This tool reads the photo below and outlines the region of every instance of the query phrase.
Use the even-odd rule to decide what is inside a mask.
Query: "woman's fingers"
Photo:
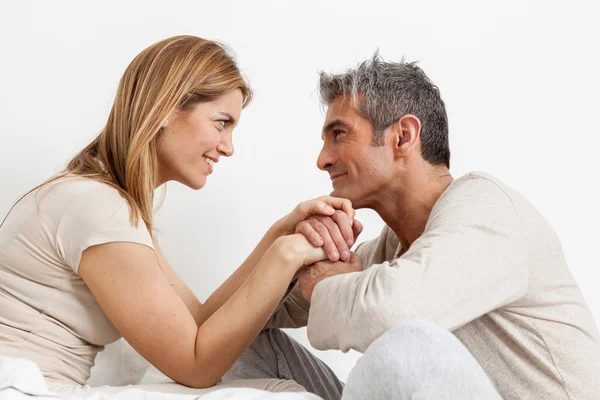
[[[331,207],[337,210],[341,210],[345,212],[351,220],[355,218],[355,210],[353,209],[351,201],[347,199],[329,196],[323,196],[319,199],[327,204]],[[326,215],[331,215],[330,213]]]
[[[324,201],[319,198],[299,203],[297,207],[298,213],[297,218],[300,220],[304,219],[316,214],[323,215],[333,215],[335,210],[328,202]]]
[[[355,212],[350,201],[350,200],[328,196],[323,196],[316,199],[305,201],[298,204],[297,208],[300,220],[304,219],[316,214],[320,215],[331,216],[335,213],[336,210],[341,210],[346,213],[351,220],[355,217]]]

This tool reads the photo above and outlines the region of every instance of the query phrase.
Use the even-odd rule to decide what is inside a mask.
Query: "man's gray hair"
[[[433,165],[445,164],[449,169],[450,153],[448,139],[448,121],[444,103],[441,98],[438,87],[432,83],[421,68],[414,62],[408,63],[403,59],[399,62],[385,62],[377,51],[371,59],[363,62],[355,69],[350,69],[340,74],[320,73],[319,92],[322,103],[328,107],[337,97],[350,98],[357,110],[374,125],[373,145],[383,145],[383,132],[403,116],[409,114],[416,116],[421,122],[421,148],[423,158]]]

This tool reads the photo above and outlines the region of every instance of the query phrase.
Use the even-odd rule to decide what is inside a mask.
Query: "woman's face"
[[[196,190],[204,187],[207,178],[213,171],[221,156],[231,156],[234,152],[232,141],[232,132],[239,120],[243,102],[242,90],[236,89],[211,102],[200,103],[186,110],[177,109],[170,114],[161,132],[157,137],[158,170],[156,180],[156,187],[168,181],[176,181],[191,188]]]

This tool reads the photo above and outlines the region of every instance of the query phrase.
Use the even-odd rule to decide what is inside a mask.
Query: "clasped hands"
[[[336,275],[364,270],[360,256],[349,251],[364,228],[355,218],[355,212],[349,200],[327,196],[323,196],[316,199],[300,203],[295,209],[282,220],[286,233],[297,236],[297,251],[304,251],[302,267],[297,271],[296,275],[301,292],[304,298],[310,303],[315,286],[324,279]]]

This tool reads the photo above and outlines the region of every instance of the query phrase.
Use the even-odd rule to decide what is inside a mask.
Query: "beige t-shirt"
[[[130,211],[127,203],[113,187],[85,178],[69,177],[49,184],[29,194],[14,207],[0,230],[0,355],[30,359],[37,363],[46,379],[57,382],[83,384],[87,381],[97,353],[106,345],[118,339],[120,335],[107,318],[87,286],[78,274],[79,263],[83,251],[90,246],[111,242],[132,242],[153,247],[151,236],[142,220],[134,228],[130,222]]]
[[[362,256],[365,271],[334,276],[316,285],[310,305],[304,301],[297,288],[279,305],[268,326],[295,327],[308,323],[308,338],[317,349],[365,350],[374,340],[394,325],[414,318],[432,321],[453,332],[470,351],[487,373],[505,400],[595,400],[600,398],[600,338],[589,309],[567,266],[559,240],[547,221],[520,195],[493,177],[480,173],[470,173],[454,181],[436,202],[422,235],[404,253],[393,231],[386,226],[379,237],[360,245],[356,252]]]

